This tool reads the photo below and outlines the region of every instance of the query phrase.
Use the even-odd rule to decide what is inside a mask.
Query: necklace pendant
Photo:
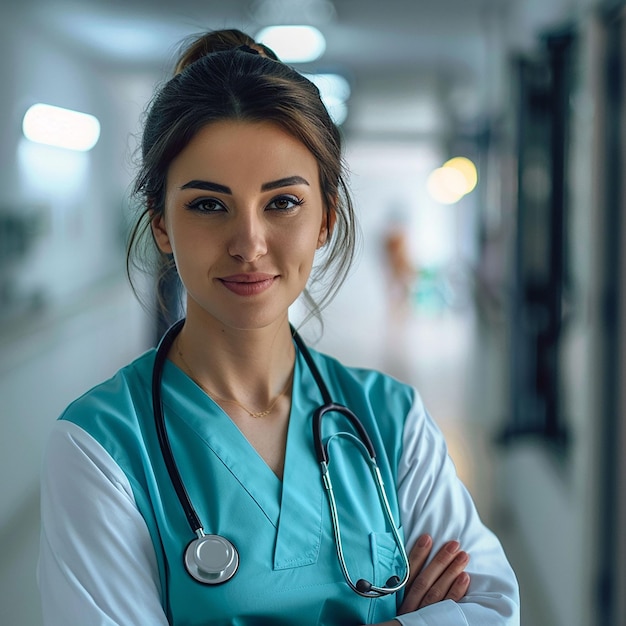
[[[259,418],[267,416],[270,413],[271,409],[269,409],[264,411],[258,412],[249,412],[250,416],[254,418]]]

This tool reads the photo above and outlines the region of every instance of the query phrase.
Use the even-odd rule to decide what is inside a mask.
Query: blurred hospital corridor
[[[136,209],[131,200],[141,122],[155,87],[168,80],[179,41],[205,28],[240,28],[262,39],[271,27],[301,27],[318,47],[311,57],[288,57],[288,62],[313,82],[342,135],[350,188],[361,233],[355,266],[319,322],[311,318],[300,331],[311,346],[353,366],[379,369],[416,387],[446,439],[451,456],[484,521],[501,540],[521,584],[522,626],[626,626],[626,146],[626,2],[622,0],[332,0],[144,1],[0,0],[0,431],[0,626],[43,626],[36,576],[40,532],[39,509],[41,455],[53,424],[70,402],[155,345],[165,326],[154,305],[143,309],[127,283],[125,249]],[[154,277],[144,276],[138,289],[146,302],[155,305]],[[296,327],[307,317],[306,307],[296,302],[291,312]]]
[[[496,441],[507,411],[505,370],[503,366],[506,344],[503,327],[488,327],[471,305],[462,310],[423,311],[417,307],[403,312],[400,320],[392,314],[388,319],[369,324],[366,315],[345,325],[335,321],[326,328],[320,347],[340,356],[345,362],[360,364],[387,372],[418,389],[427,409],[444,434],[458,473],[471,494],[484,521],[500,538],[520,580],[522,603],[522,626],[557,624],[543,610],[543,597],[532,575],[525,571],[527,565],[517,552],[520,548],[515,536],[511,518],[498,492],[506,486],[500,478],[503,451]]]

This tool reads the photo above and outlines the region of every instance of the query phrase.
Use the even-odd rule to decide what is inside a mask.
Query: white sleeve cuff
[[[424,608],[416,612],[403,615],[395,618],[402,626],[469,626],[468,622],[458,604],[451,600],[447,600]]]

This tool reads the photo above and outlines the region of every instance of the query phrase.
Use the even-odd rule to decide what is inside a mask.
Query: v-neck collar
[[[163,383],[163,402],[198,435],[228,469],[248,495],[253,500],[276,529],[274,569],[282,569],[313,564],[317,559],[321,540],[324,496],[319,467],[314,451],[312,433],[312,414],[323,400],[305,360],[297,350],[286,446],[283,480],[279,479],[227,414],[190,378],[169,360],[165,364]]]
[[[280,517],[275,551],[274,568],[279,569],[306,565],[316,562],[321,540],[324,497],[319,465],[315,456],[312,433],[312,416],[314,411],[321,402],[321,396],[312,375],[301,354],[297,351],[291,407],[291,411],[286,451]],[[298,546],[297,554],[294,554],[294,546]]]

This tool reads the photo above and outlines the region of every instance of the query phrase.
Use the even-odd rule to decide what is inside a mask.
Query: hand
[[[424,567],[432,548],[432,538],[428,535],[421,535],[409,554],[410,574],[406,587],[404,599],[398,613],[404,614],[447,599],[458,601],[465,595],[469,587],[470,577],[464,570],[469,561],[469,555],[460,549],[460,544],[456,541],[450,541],[443,545],[428,566]]]

